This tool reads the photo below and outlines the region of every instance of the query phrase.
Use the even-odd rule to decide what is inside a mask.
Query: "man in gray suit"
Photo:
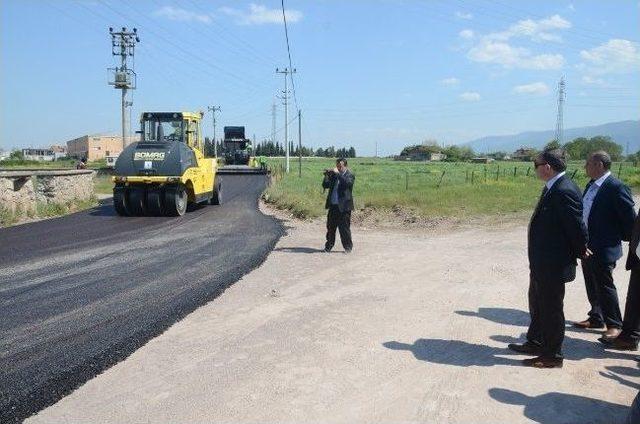
[[[341,158],[336,161],[336,168],[325,170],[322,184],[323,188],[328,189],[328,194],[324,208],[328,209],[326,241],[324,250],[327,252],[331,251],[335,243],[335,237],[336,229],[339,230],[342,245],[346,253],[350,253],[353,247],[350,228],[351,211],[354,209],[352,190],[355,178],[347,167],[347,159]]]

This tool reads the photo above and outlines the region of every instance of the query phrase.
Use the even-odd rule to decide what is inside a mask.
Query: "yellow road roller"
[[[181,216],[186,212],[187,206],[201,203],[222,204],[222,187],[217,175],[217,163],[215,159],[205,157],[201,126],[202,113],[182,112],[146,112],[141,115],[141,140],[127,146],[119,156],[115,164],[113,180],[113,201],[116,212],[123,216],[139,216],[143,215],[162,216]]]

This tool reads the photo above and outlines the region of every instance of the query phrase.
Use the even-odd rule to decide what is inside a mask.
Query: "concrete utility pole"
[[[298,113],[298,136],[299,142],[298,146],[299,150],[299,178],[301,178],[302,174],[301,168],[302,166],[302,153],[301,132],[301,111],[299,108]]]
[[[216,111],[221,111],[221,107],[219,106],[208,106],[208,111],[212,112],[213,133],[214,153],[214,157],[218,157],[217,152],[216,131]]]
[[[289,146],[290,142],[288,138],[288,98],[287,79],[289,74],[297,73],[295,68],[291,69],[285,68],[282,70],[276,68],[276,73],[280,73],[284,75],[284,90],[283,95],[285,115],[284,120],[285,118],[285,132],[286,154],[286,173],[289,173],[290,169],[290,152]]]
[[[276,107],[275,100],[272,105],[272,135],[271,140],[275,145],[276,139],[275,141],[276,135]]]
[[[558,143],[562,146],[563,142],[563,106],[565,98],[565,85],[564,76],[562,76],[559,82],[558,87],[558,106],[556,127],[555,138]]]
[[[127,59],[130,55],[133,62],[135,48],[135,44],[140,41],[135,27],[131,33],[124,26],[120,32],[115,32],[110,26],[109,31],[112,38],[112,56],[121,56],[121,63],[120,67],[112,68],[107,69],[113,72],[113,80],[109,84],[122,91],[121,104],[122,137],[123,149],[126,147],[126,107],[130,107],[134,103],[126,101],[126,96],[127,90],[132,90],[136,88],[136,74],[132,67],[128,67]]]

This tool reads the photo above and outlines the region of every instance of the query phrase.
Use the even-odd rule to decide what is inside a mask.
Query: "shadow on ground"
[[[294,253],[304,253],[308,254],[317,253],[343,253],[339,251],[337,251],[325,252],[324,249],[313,248],[307,247],[280,247],[273,250],[276,251]]]
[[[524,406],[524,415],[536,423],[545,424],[582,424],[586,423],[599,424],[623,424],[630,410],[629,406],[622,405],[596,399],[564,393],[552,392],[536,396],[529,396],[516,391],[499,388],[491,388],[488,392],[491,397],[499,402],[511,405],[519,405]]]
[[[461,310],[455,311],[456,314],[471,317],[478,317],[490,321],[505,325],[510,325],[528,327],[530,320],[530,316],[528,312],[517,309],[509,308],[489,308],[481,307],[476,311],[469,311]],[[600,334],[603,331],[595,329],[587,329],[577,328],[570,325],[566,327],[567,331],[582,333]]]
[[[474,366],[513,365],[519,366],[522,362],[517,359],[504,358],[496,355],[510,355],[514,353],[505,348],[497,348],[484,345],[468,343],[463,341],[454,340],[432,339],[418,339],[412,344],[403,343],[396,341],[391,341],[383,343],[386,348],[394,350],[401,350],[410,351],[416,359],[429,362],[463,367]]]
[[[565,336],[562,348],[565,359],[575,361],[589,358],[594,359],[611,359],[634,360],[634,353],[617,352],[612,350],[605,350],[601,343],[573,337]],[[523,343],[526,339],[524,333],[517,337],[499,335],[491,336],[490,339],[499,342],[507,344],[512,343]]]

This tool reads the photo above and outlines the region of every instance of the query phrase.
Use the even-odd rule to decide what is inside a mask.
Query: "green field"
[[[23,160],[6,160],[0,161],[0,168],[7,169],[17,169],[15,170],[24,169],[75,169],[76,165],[78,161],[74,159],[63,159],[49,162],[47,161]],[[97,169],[106,167],[106,158],[89,162],[86,165],[88,169]]]
[[[402,162],[386,159],[364,158],[349,159],[349,166],[356,177],[354,192],[356,209],[369,208],[388,210],[399,207],[408,209],[423,217],[455,217],[462,218],[471,216],[505,214],[531,210],[539,197],[543,183],[536,178],[531,162],[496,162],[489,164]],[[264,195],[265,200],[279,208],[289,210],[296,216],[302,218],[312,218],[324,215],[324,203],[326,195],[321,186],[322,172],[325,168],[333,168],[335,161],[331,159],[311,158],[302,160],[302,177],[298,177],[298,159],[291,159],[290,174],[283,173],[284,159],[269,159],[269,165],[272,170],[273,182]],[[615,176],[621,173],[623,181],[633,187],[640,187],[640,168],[633,167],[631,163],[617,163],[611,168]],[[574,176],[574,180],[582,189],[588,180],[581,161],[569,163],[568,174]]]

